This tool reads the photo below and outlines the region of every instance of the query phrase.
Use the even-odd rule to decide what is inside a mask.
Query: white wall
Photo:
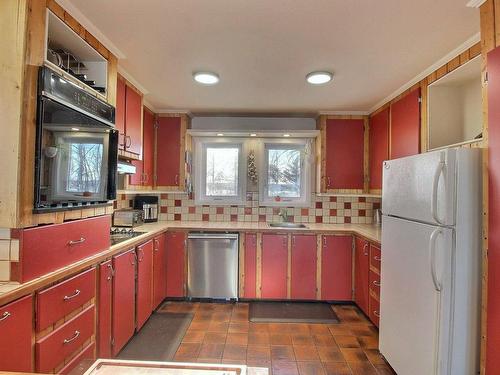
[[[482,112],[482,87],[480,78],[465,83],[462,87],[463,101],[463,137],[467,140],[474,139],[478,134],[482,132],[483,113]]]
[[[290,131],[297,130],[316,130],[316,120],[313,118],[298,118],[272,117],[268,118],[264,117],[220,117],[216,116],[212,117],[206,116],[208,117],[193,117],[191,124],[192,129],[221,131],[225,130],[286,130]]]

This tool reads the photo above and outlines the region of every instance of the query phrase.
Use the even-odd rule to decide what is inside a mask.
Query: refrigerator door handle
[[[439,177],[443,172],[445,165],[443,158],[444,155],[442,153],[441,159],[435,171],[433,180],[432,189],[431,209],[431,213],[433,218],[439,225],[443,225],[443,220],[439,219],[437,203],[438,197]]]
[[[442,287],[441,283],[438,279],[436,271],[435,259],[435,255],[436,241],[438,235],[442,234],[442,230],[440,228],[436,228],[432,233],[430,237],[429,245],[430,265],[430,269],[433,282],[435,290],[439,292],[441,291]]]

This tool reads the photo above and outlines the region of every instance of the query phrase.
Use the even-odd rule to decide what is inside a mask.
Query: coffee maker
[[[138,209],[143,211],[144,215],[143,214],[144,222],[150,222],[154,222],[158,221],[158,196],[139,195],[134,198],[134,209]]]

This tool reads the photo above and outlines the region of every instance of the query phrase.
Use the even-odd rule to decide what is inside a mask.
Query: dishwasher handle
[[[188,240],[193,239],[221,239],[238,240],[239,236],[238,234],[234,233],[191,233],[189,234],[188,235]]]

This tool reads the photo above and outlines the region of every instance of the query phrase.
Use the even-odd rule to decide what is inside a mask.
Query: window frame
[[[225,138],[221,139],[213,138],[194,138],[195,150],[193,167],[194,177],[194,197],[195,205],[241,205],[245,204],[246,198],[246,184],[247,180],[246,171],[246,149],[244,139],[232,138]],[[239,148],[238,161],[238,185],[237,190],[238,194],[235,196],[214,196],[206,194],[206,183],[207,163],[206,165],[207,148]]]

